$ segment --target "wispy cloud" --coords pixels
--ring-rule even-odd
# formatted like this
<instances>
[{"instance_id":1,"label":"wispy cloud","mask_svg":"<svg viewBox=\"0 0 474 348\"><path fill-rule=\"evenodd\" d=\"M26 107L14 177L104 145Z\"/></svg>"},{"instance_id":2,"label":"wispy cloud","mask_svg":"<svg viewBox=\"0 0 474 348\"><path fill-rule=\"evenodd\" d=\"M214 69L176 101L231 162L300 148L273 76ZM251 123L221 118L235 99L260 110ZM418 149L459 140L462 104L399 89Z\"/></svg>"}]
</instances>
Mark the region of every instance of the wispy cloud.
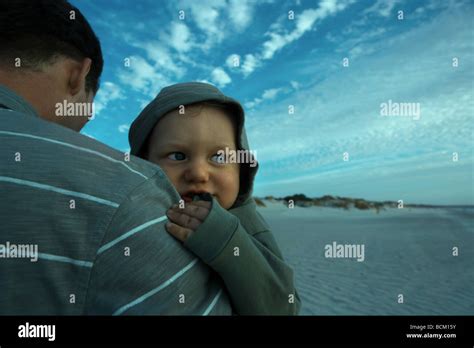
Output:
<instances>
[{"instance_id":1,"label":"wispy cloud","mask_svg":"<svg viewBox=\"0 0 474 348\"><path fill-rule=\"evenodd\" d=\"M257 1L247 0L202 0L198 1L190 0L180 0L177 4L178 8L183 10L189 13L188 17L204 35L204 39L199 46L203 49L207 50L222 42L228 35L234 32L242 32L249 26L254 18L254 13L256 6L273 2L268 0Z\"/></svg>"},{"instance_id":2,"label":"wispy cloud","mask_svg":"<svg viewBox=\"0 0 474 348\"><path fill-rule=\"evenodd\" d=\"M168 74L172 76L181 76L185 73L186 69L183 67L178 65L176 60L173 56L168 47L160 41L149 41L145 42L139 42L134 44L135 46L143 49L146 53L147 57L160 72L164 74ZM172 44L178 47L183 44L181 42Z\"/></svg>"},{"instance_id":3,"label":"wispy cloud","mask_svg":"<svg viewBox=\"0 0 474 348\"><path fill-rule=\"evenodd\" d=\"M276 96L283 91L283 88L270 88L272 89L265 90L262 95L261 97L257 97L252 101L245 103L245 107L251 109L252 109L261 103L266 100L271 100L275 99Z\"/></svg>"},{"instance_id":4,"label":"wispy cloud","mask_svg":"<svg viewBox=\"0 0 474 348\"><path fill-rule=\"evenodd\" d=\"M128 132L129 128L130 130L130 125L126 124L123 124L118 126L118 130L120 133L124 133Z\"/></svg>"},{"instance_id":5,"label":"wispy cloud","mask_svg":"<svg viewBox=\"0 0 474 348\"><path fill-rule=\"evenodd\" d=\"M165 32L162 36L162 42L169 42L171 47L175 49L176 51L181 52L186 52L195 47L195 45L191 37L192 36L190 31L186 24L182 22L175 22L177 21L171 23L169 32Z\"/></svg>"},{"instance_id":6,"label":"wispy cloud","mask_svg":"<svg viewBox=\"0 0 474 348\"><path fill-rule=\"evenodd\" d=\"M98 115L106 108L109 103L119 99L123 99L125 98L120 87L116 84L109 81L107 81L102 83L95 100L94 105L94 110L96 115Z\"/></svg>"},{"instance_id":7,"label":"wispy cloud","mask_svg":"<svg viewBox=\"0 0 474 348\"><path fill-rule=\"evenodd\" d=\"M232 54L228 56L225 63L226 63L226 65L229 69L233 69L239 67L240 65L241 57L237 54Z\"/></svg>"},{"instance_id":8,"label":"wispy cloud","mask_svg":"<svg viewBox=\"0 0 474 348\"><path fill-rule=\"evenodd\" d=\"M246 54L243 59L240 55L236 54L232 54L227 57L226 61L226 65L231 71L236 72L239 70L242 72L245 77L249 76L255 69L261 65L258 58L252 54Z\"/></svg>"},{"instance_id":9,"label":"wispy cloud","mask_svg":"<svg viewBox=\"0 0 474 348\"><path fill-rule=\"evenodd\" d=\"M402 3L403 0L377 0L373 5L366 9L363 13L366 14L376 14L383 17L387 17L391 15L393 10L396 5Z\"/></svg>"},{"instance_id":10,"label":"wispy cloud","mask_svg":"<svg viewBox=\"0 0 474 348\"><path fill-rule=\"evenodd\" d=\"M219 67L214 69L211 73L211 79L216 85L220 87L224 87L228 84L232 82L231 78L229 76L222 68Z\"/></svg>"},{"instance_id":11,"label":"wispy cloud","mask_svg":"<svg viewBox=\"0 0 474 348\"><path fill-rule=\"evenodd\" d=\"M264 36L268 38L262 44L259 51L255 53L246 54L244 62L242 66L242 73L246 76L250 75L255 69L263 64L263 61L270 60L274 57L274 55L290 44L300 39L306 33L314 29L316 23L322 21L327 17L335 14L345 9L355 0L322 0L317 8L306 9L291 20L287 18L288 23L293 21L295 24L292 30L286 29L286 26L282 24L281 20L271 27L271 29Z\"/></svg>"},{"instance_id":12,"label":"wispy cloud","mask_svg":"<svg viewBox=\"0 0 474 348\"><path fill-rule=\"evenodd\" d=\"M223 40L225 36L225 31L220 23L219 19L222 11L226 9L226 1L206 0L198 1L186 0L180 0L177 5L179 9L189 13L187 17L191 19L195 24L205 35L205 40L202 46L208 49Z\"/></svg>"},{"instance_id":13,"label":"wispy cloud","mask_svg":"<svg viewBox=\"0 0 474 348\"><path fill-rule=\"evenodd\" d=\"M260 96L253 99L253 100L245 102L244 106L248 109L253 109L263 103L267 101L272 101L273 104L276 98L278 103L280 101L291 93L297 91L301 86L300 82L294 81L290 81L288 85L277 87L272 88L264 90Z\"/></svg>"},{"instance_id":14,"label":"wispy cloud","mask_svg":"<svg viewBox=\"0 0 474 348\"><path fill-rule=\"evenodd\" d=\"M137 91L149 96L154 97L161 88L169 84L169 79L160 72L159 68L150 64L146 59L139 56L130 56L130 65L126 67L125 66L119 70L118 75L119 80L124 84L130 86L135 91Z\"/></svg>"},{"instance_id":15,"label":"wispy cloud","mask_svg":"<svg viewBox=\"0 0 474 348\"><path fill-rule=\"evenodd\" d=\"M255 1L247 0L229 0L228 10L230 19L234 26L238 31L243 31L251 22L254 17L254 7L256 3Z\"/></svg>"},{"instance_id":16,"label":"wispy cloud","mask_svg":"<svg viewBox=\"0 0 474 348\"><path fill-rule=\"evenodd\" d=\"M250 75L253 71L261 65L260 61L257 57L252 54L245 54L245 59L242 66L242 73L246 76Z\"/></svg>"}]
</instances>

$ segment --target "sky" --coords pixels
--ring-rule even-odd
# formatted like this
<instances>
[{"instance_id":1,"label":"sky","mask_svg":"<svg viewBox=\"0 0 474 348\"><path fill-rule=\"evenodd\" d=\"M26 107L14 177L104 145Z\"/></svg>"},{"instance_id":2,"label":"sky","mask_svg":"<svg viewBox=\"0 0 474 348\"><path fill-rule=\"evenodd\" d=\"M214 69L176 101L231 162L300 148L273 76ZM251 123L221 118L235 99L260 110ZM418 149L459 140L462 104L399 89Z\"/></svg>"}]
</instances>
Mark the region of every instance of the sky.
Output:
<instances>
[{"instance_id":1,"label":"sky","mask_svg":"<svg viewBox=\"0 0 474 348\"><path fill-rule=\"evenodd\" d=\"M207 81L243 104L246 112L246 128L251 148L256 152L260 168L255 181L254 196L302 194L316 198L325 194L376 200L402 200L407 203L454 205L474 204L474 135L473 128L474 106L474 1L457 0L204 0L71 0L87 18L101 41L105 64L95 104L96 117L81 132L123 152L129 150L128 127L147 104L168 84L190 81Z\"/></svg>"}]
</instances>

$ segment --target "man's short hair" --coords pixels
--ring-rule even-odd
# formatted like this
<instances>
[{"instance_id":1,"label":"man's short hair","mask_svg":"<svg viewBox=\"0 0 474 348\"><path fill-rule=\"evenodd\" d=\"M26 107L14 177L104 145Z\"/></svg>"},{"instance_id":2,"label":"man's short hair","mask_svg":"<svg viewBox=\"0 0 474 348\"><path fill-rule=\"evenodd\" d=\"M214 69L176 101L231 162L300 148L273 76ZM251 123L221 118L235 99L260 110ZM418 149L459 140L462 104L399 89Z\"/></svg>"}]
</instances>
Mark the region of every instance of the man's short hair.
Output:
<instances>
[{"instance_id":1,"label":"man's short hair","mask_svg":"<svg viewBox=\"0 0 474 348\"><path fill-rule=\"evenodd\" d=\"M99 87L99 81L103 66L103 60L100 42L87 21L78 9L65 0L0 0L0 62L3 67L15 67L16 58L20 58L21 68L25 68L40 71L43 65L53 63L58 56L63 56L80 61L89 57L92 61L91 67L86 79L86 91L96 93Z\"/></svg>"}]
</instances>

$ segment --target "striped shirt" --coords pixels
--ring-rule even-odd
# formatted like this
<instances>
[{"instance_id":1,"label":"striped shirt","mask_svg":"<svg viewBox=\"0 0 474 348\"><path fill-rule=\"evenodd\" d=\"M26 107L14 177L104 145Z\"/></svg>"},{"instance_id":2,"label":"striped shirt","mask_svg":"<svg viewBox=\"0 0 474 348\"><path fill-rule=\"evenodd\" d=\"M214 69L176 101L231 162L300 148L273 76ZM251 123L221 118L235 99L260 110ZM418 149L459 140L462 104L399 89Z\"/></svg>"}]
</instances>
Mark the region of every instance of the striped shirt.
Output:
<instances>
[{"instance_id":1,"label":"striped shirt","mask_svg":"<svg viewBox=\"0 0 474 348\"><path fill-rule=\"evenodd\" d=\"M12 91L0 85L0 159L0 315L125 315L154 314L227 315L232 313L230 301L221 279L214 271L165 231L166 209L179 201L180 197L161 169L157 166L132 156L128 159L124 154L90 138L40 118L29 104Z\"/></svg>"}]
</instances>

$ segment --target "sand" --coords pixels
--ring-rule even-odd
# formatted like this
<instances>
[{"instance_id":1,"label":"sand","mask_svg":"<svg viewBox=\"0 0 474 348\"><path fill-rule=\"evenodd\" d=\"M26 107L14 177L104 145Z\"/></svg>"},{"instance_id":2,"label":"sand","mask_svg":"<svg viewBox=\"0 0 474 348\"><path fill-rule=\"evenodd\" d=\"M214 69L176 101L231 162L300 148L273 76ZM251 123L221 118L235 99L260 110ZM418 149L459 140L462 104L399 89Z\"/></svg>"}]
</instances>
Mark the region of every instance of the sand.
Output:
<instances>
[{"instance_id":1,"label":"sand","mask_svg":"<svg viewBox=\"0 0 474 348\"><path fill-rule=\"evenodd\" d=\"M302 300L301 315L474 315L474 208L420 208L388 209L376 214L373 210L367 211L314 207L289 209L282 204L264 201L267 207L258 207L259 211L269 223L286 260L294 268L296 286ZM333 242L364 245L365 257L363 262L347 258L326 258L324 246ZM458 247L459 255L453 257L453 247ZM399 294L403 295L403 303L399 303Z\"/></svg>"}]
</instances>

